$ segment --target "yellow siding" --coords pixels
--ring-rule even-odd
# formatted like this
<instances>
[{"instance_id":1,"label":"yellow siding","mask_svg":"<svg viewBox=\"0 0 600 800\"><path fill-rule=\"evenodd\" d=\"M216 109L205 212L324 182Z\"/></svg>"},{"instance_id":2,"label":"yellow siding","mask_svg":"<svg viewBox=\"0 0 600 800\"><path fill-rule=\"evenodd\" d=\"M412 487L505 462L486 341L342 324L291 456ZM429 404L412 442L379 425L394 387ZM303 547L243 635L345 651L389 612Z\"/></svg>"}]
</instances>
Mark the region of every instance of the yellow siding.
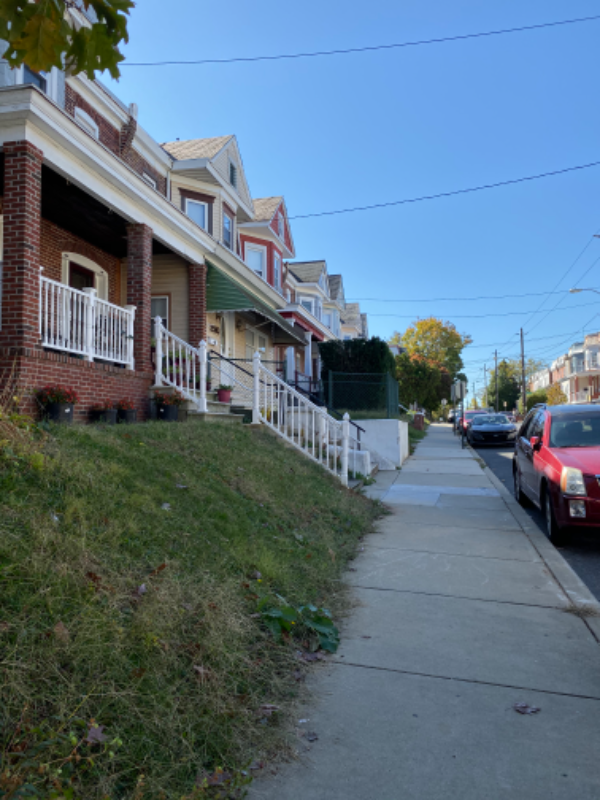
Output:
<instances>
[{"instance_id":1,"label":"yellow siding","mask_svg":"<svg viewBox=\"0 0 600 800\"><path fill-rule=\"evenodd\" d=\"M164 255L153 257L152 290L152 295L170 295L170 327L172 332L186 342L189 342L189 280L188 267L185 261L177 256Z\"/></svg>"}]
</instances>

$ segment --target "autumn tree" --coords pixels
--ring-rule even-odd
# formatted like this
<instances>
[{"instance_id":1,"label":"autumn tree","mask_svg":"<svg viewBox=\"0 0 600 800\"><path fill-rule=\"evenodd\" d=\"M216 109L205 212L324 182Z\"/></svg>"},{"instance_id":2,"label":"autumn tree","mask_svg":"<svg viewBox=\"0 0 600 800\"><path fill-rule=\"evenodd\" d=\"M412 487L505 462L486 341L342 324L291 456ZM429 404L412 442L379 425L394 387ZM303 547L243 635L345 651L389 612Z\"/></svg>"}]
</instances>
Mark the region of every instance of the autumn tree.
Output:
<instances>
[{"instance_id":1,"label":"autumn tree","mask_svg":"<svg viewBox=\"0 0 600 800\"><path fill-rule=\"evenodd\" d=\"M119 64L125 59L118 47L128 41L127 16L135 4L132 0L29 0L0 0L0 39L8 43L2 56L12 68L26 64L34 72L50 71L52 66L73 73L85 72L90 79L94 79L96 71L108 70L114 79L120 77Z\"/></svg>"},{"instance_id":2,"label":"autumn tree","mask_svg":"<svg viewBox=\"0 0 600 800\"><path fill-rule=\"evenodd\" d=\"M404 353L397 356L395 360L396 366L396 376L399 386L399 397L402 404L407 406L415 402L428 411L432 411L440 405L440 391L442 384L441 370L427 359L419 355L411 355Z\"/></svg>"},{"instance_id":3,"label":"autumn tree","mask_svg":"<svg viewBox=\"0 0 600 800\"><path fill-rule=\"evenodd\" d=\"M568 398L561 386L560 383L556 383L547 388L546 395L546 401L548 405L560 405L568 403Z\"/></svg>"},{"instance_id":4,"label":"autumn tree","mask_svg":"<svg viewBox=\"0 0 600 800\"><path fill-rule=\"evenodd\" d=\"M462 350L473 341L470 336L459 333L451 322L445 322L434 317L430 317L415 322L401 337L401 344L406 348L408 355L418 355L437 365L446 369L453 380L463 367L461 355Z\"/></svg>"}]
</instances>

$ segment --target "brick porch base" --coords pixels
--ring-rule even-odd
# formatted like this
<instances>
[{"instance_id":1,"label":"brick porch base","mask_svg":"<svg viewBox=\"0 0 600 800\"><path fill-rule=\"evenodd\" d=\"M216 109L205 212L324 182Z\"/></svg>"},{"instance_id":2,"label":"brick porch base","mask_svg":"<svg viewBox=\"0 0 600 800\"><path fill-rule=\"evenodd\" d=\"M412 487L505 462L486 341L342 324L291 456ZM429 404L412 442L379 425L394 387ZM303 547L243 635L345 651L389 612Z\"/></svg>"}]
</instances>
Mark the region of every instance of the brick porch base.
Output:
<instances>
[{"instance_id":1,"label":"brick porch base","mask_svg":"<svg viewBox=\"0 0 600 800\"><path fill-rule=\"evenodd\" d=\"M80 403L75 406L75 421L88 423L90 408L96 403L105 399L116 401L126 398L134 401L139 421L147 420L149 413L149 390L154 382L154 374L150 372L140 372L121 369L115 366L86 361L64 354L29 348L0 348L0 389L13 368L19 394L23 399L22 411L38 418L39 408L33 396L36 390L50 384L60 384L74 389L80 397Z\"/></svg>"}]
</instances>

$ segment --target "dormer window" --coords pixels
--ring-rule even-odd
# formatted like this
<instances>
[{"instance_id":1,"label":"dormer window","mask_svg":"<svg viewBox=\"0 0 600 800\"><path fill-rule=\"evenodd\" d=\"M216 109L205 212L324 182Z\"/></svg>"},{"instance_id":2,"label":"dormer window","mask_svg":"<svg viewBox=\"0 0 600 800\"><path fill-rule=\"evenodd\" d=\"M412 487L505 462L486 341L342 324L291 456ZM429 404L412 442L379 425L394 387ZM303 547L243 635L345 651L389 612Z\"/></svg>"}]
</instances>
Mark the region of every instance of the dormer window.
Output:
<instances>
[{"instance_id":1,"label":"dormer window","mask_svg":"<svg viewBox=\"0 0 600 800\"><path fill-rule=\"evenodd\" d=\"M229 181L231 185L235 188L237 188L237 183L238 179L237 168L234 163L230 161L229 164Z\"/></svg>"},{"instance_id":2,"label":"dormer window","mask_svg":"<svg viewBox=\"0 0 600 800\"><path fill-rule=\"evenodd\" d=\"M203 202L186 198L185 205L185 211L188 217L206 231L208 228L208 203Z\"/></svg>"}]
</instances>

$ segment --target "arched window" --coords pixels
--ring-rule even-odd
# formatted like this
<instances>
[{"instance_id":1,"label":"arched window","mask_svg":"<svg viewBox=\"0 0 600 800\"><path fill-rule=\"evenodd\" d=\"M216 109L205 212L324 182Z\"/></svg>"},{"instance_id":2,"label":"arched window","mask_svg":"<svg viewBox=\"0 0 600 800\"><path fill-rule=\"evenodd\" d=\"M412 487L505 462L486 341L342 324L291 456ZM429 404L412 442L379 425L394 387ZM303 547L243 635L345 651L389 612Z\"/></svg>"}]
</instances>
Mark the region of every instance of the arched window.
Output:
<instances>
[{"instance_id":1,"label":"arched window","mask_svg":"<svg viewBox=\"0 0 600 800\"><path fill-rule=\"evenodd\" d=\"M92 260L78 254L69 252L62 253L62 282L73 288L81 290L85 288L95 288L100 299L108 301L109 289L108 273Z\"/></svg>"}]
</instances>

